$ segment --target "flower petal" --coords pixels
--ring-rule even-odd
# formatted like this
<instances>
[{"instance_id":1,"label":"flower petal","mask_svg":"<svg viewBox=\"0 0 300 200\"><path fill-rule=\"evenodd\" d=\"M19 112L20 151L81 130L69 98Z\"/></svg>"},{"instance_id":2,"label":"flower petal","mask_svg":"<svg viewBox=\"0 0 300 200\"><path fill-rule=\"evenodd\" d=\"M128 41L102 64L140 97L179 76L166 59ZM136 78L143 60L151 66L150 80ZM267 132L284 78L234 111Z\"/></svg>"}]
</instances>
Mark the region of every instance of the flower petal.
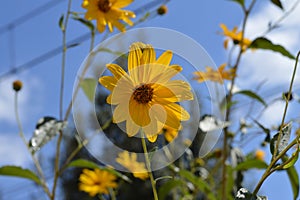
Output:
<instances>
[{"instance_id":1,"label":"flower petal","mask_svg":"<svg viewBox=\"0 0 300 200\"><path fill-rule=\"evenodd\" d=\"M127 6L133 2L133 0L111 0L112 6L118 8L122 8Z\"/></svg>"},{"instance_id":2,"label":"flower petal","mask_svg":"<svg viewBox=\"0 0 300 200\"><path fill-rule=\"evenodd\" d=\"M119 79L125 75L127 75L125 71L118 65L113 63L109 63L111 64L107 64L106 66L117 79Z\"/></svg>"},{"instance_id":3,"label":"flower petal","mask_svg":"<svg viewBox=\"0 0 300 200\"><path fill-rule=\"evenodd\" d=\"M150 108L148 104L144 104L138 103L132 98L130 99L129 106L129 112L132 119L138 126L143 126L141 127L148 125L150 122L149 110Z\"/></svg>"},{"instance_id":4,"label":"flower petal","mask_svg":"<svg viewBox=\"0 0 300 200\"><path fill-rule=\"evenodd\" d=\"M157 60L156 63L167 66L169 66L170 63L172 59L173 55L172 51L168 50L163 53L161 55Z\"/></svg>"},{"instance_id":5,"label":"flower petal","mask_svg":"<svg viewBox=\"0 0 300 200\"><path fill-rule=\"evenodd\" d=\"M134 122L130 119L127 119L126 124L126 131L128 136L131 137L132 137L137 134L140 128L140 126L139 126Z\"/></svg>"}]
</instances>

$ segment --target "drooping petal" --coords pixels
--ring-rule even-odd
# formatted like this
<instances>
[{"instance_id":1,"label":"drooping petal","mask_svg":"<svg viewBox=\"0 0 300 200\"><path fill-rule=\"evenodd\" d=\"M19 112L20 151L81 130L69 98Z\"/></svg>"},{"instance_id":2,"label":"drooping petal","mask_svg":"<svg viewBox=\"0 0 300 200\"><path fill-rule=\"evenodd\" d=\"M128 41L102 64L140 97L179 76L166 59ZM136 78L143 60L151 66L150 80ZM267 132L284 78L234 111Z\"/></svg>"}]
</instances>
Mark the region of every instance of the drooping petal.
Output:
<instances>
[{"instance_id":1,"label":"drooping petal","mask_svg":"<svg viewBox=\"0 0 300 200\"><path fill-rule=\"evenodd\" d=\"M193 100L193 93L191 91L191 87L187 82L180 80L173 80L168 82L164 85L164 86L170 90L176 97L178 102L186 100Z\"/></svg>"},{"instance_id":2,"label":"drooping petal","mask_svg":"<svg viewBox=\"0 0 300 200\"><path fill-rule=\"evenodd\" d=\"M138 126L135 122L130 119L127 119L126 122L126 131L128 136L131 137L132 137L137 134L140 128L140 126Z\"/></svg>"},{"instance_id":3,"label":"drooping petal","mask_svg":"<svg viewBox=\"0 0 300 200\"><path fill-rule=\"evenodd\" d=\"M148 104L144 104L138 103L132 98L130 101L129 106L129 112L132 119L138 126L145 126L149 124L150 122L149 110L150 108Z\"/></svg>"},{"instance_id":4,"label":"drooping petal","mask_svg":"<svg viewBox=\"0 0 300 200\"><path fill-rule=\"evenodd\" d=\"M113 122L115 123L119 123L124 121L128 119L129 115L128 105L119 104L115 109L113 113Z\"/></svg>"}]
</instances>

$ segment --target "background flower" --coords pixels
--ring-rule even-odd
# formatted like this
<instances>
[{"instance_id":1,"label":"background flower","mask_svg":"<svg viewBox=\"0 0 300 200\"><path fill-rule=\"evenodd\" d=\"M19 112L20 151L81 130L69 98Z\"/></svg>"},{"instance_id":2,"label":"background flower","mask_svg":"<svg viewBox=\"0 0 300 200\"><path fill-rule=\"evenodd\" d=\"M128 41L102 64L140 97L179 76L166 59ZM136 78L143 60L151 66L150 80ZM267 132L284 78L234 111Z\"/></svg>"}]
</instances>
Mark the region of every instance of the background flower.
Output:
<instances>
[{"instance_id":1,"label":"background flower","mask_svg":"<svg viewBox=\"0 0 300 200\"><path fill-rule=\"evenodd\" d=\"M121 8L123 8L129 5L134 0L84 0L82 4L83 9L84 8L88 10L87 11L85 15L86 20L91 20L96 19L97 21L97 27L99 31L99 32L103 32L107 24L111 33L113 30L113 26L117 27L120 31L124 32L126 29L125 30L125 25L120 22L120 20L121 20L125 22L132 27L133 23L129 18L135 18L135 14L133 12L125 10L121 10Z\"/></svg>"},{"instance_id":2,"label":"background flower","mask_svg":"<svg viewBox=\"0 0 300 200\"><path fill-rule=\"evenodd\" d=\"M117 177L109 172L105 170L102 170L98 169L92 170L84 169L82 174L80 175L79 179L80 183L79 184L79 190L89 193L89 195L93 197L97 194L108 194L109 192L109 188L115 188L117 187L117 183L115 181Z\"/></svg>"}]
</instances>

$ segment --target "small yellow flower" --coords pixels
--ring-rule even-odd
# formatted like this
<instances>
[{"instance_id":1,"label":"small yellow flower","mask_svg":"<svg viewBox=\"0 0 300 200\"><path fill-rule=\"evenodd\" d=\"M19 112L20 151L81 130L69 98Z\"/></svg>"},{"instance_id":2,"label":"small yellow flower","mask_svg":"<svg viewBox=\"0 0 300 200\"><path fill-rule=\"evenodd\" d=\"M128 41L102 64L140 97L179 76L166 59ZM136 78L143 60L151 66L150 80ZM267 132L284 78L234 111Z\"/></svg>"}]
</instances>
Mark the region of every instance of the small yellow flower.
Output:
<instances>
[{"instance_id":1,"label":"small yellow flower","mask_svg":"<svg viewBox=\"0 0 300 200\"><path fill-rule=\"evenodd\" d=\"M255 154L255 158L259 160L264 161L265 153L263 150L256 150Z\"/></svg>"},{"instance_id":2,"label":"small yellow flower","mask_svg":"<svg viewBox=\"0 0 300 200\"><path fill-rule=\"evenodd\" d=\"M190 85L186 82L181 80L172 80L170 79L183 69L177 65L170 65L172 57L172 52L167 50L156 60L156 53L152 46L138 42L132 44L130 50L128 57L128 74L118 64L108 64L107 67L114 76L106 76L99 78L99 82L111 92L107 99L107 103L111 104L116 106L113 115L113 122L118 123L126 121L126 132L129 137L136 135L141 128L150 142L155 142L164 125L177 129L181 126L181 121L187 121L190 117L189 113L176 102L187 100L192 100L193 96Z\"/></svg>"},{"instance_id":3,"label":"small yellow flower","mask_svg":"<svg viewBox=\"0 0 300 200\"><path fill-rule=\"evenodd\" d=\"M79 179L80 183L79 184L79 190L83 191L87 193L92 197L96 195L97 194L108 194L109 192L109 188L116 188L118 184L114 181L118 178L116 176L108 171L104 170L97 169L93 170L84 169L82 174L80 175Z\"/></svg>"},{"instance_id":4,"label":"small yellow flower","mask_svg":"<svg viewBox=\"0 0 300 200\"><path fill-rule=\"evenodd\" d=\"M226 66L226 64L222 64L218 69L219 70L212 70L214 69L210 67L206 67L206 72L204 72L198 71L194 72L195 77L193 79L198 81L199 83L210 80L210 81L217 82L221 84L223 84L224 79L227 80L232 80L236 75L235 71L234 69L224 70Z\"/></svg>"},{"instance_id":5,"label":"small yellow flower","mask_svg":"<svg viewBox=\"0 0 300 200\"><path fill-rule=\"evenodd\" d=\"M164 134L164 136L166 140L166 141L171 142L178 136L178 131L182 128L180 127L179 129L175 129L171 127L165 125L160 134Z\"/></svg>"},{"instance_id":6,"label":"small yellow flower","mask_svg":"<svg viewBox=\"0 0 300 200\"><path fill-rule=\"evenodd\" d=\"M132 3L133 0L83 0L82 7L86 9L87 11L85 15L85 19L90 20L92 20L96 19L97 21L97 28L99 32L103 32L107 24L111 33L113 30L113 26L117 27L120 31L124 32L126 29L125 30L125 25L120 22L121 19L123 21L132 27L133 23L129 18L135 18L135 16L134 12L129 11L120 9L127 6Z\"/></svg>"},{"instance_id":7,"label":"small yellow flower","mask_svg":"<svg viewBox=\"0 0 300 200\"><path fill-rule=\"evenodd\" d=\"M118 154L118 158L116 160L117 162L127 169L132 173L133 173L133 176L142 180L148 179L149 175L146 168L144 163L137 162L137 154L135 153L131 153L130 155L128 151L125 151Z\"/></svg>"},{"instance_id":8,"label":"small yellow flower","mask_svg":"<svg viewBox=\"0 0 300 200\"><path fill-rule=\"evenodd\" d=\"M224 48L227 49L229 40L231 39L232 40L234 44L239 44L243 51L244 51L250 46L251 42L251 40L244 38L242 42L242 34L241 30L239 33L237 27L234 27L231 32L228 28L227 28L225 24L221 24L220 27L221 27L223 31L223 35L228 37L224 42Z\"/></svg>"}]
</instances>

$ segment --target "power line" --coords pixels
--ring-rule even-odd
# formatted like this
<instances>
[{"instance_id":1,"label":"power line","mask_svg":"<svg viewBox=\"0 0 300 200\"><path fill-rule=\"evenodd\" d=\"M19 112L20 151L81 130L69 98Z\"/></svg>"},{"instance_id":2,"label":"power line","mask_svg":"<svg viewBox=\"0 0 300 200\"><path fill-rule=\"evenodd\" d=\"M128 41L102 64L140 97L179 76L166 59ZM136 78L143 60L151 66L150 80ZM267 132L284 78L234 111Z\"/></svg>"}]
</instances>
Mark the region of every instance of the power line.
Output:
<instances>
[{"instance_id":1,"label":"power line","mask_svg":"<svg viewBox=\"0 0 300 200\"><path fill-rule=\"evenodd\" d=\"M6 32L7 31L9 31L22 24L41 14L60 3L65 2L62 0L53 0L46 3L41 6L36 8L22 16L5 25L1 27L0 28L0 34L2 34Z\"/></svg>"},{"instance_id":2,"label":"power line","mask_svg":"<svg viewBox=\"0 0 300 200\"><path fill-rule=\"evenodd\" d=\"M61 45L57 47L49 51L48 51L41 55L34 58L29 61L11 69L4 73L0 75L0 83L7 77L13 74L21 72L28 69L32 68L41 63L61 53L62 51L62 45ZM142 13L154 7L159 4L164 4L168 2L170 0L163 0L165 1L157 0L156 1L148 3L133 11L136 13ZM86 33L72 40L67 43L67 46L71 47L72 45L80 43L85 41L89 39L91 34L90 33Z\"/></svg>"}]
</instances>

